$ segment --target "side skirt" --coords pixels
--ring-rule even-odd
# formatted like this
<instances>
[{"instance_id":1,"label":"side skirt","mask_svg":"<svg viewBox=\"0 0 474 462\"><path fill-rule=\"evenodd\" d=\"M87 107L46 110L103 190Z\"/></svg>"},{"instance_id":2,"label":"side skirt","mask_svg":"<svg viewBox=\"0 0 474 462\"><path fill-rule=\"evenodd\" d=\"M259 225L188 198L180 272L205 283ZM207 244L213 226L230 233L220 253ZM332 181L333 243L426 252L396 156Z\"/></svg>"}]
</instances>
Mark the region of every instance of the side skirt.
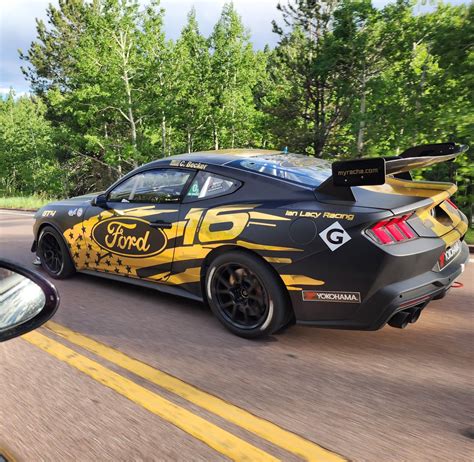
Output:
<instances>
[{"instance_id":1,"label":"side skirt","mask_svg":"<svg viewBox=\"0 0 474 462\"><path fill-rule=\"evenodd\" d=\"M105 273L99 271L85 270L78 271L84 274L91 275L135 285L138 286L143 287L178 296L183 297L197 301L203 302L202 298L187 291L181 288L174 286L162 284L160 283L147 281L139 279L121 276L113 274Z\"/></svg>"}]
</instances>

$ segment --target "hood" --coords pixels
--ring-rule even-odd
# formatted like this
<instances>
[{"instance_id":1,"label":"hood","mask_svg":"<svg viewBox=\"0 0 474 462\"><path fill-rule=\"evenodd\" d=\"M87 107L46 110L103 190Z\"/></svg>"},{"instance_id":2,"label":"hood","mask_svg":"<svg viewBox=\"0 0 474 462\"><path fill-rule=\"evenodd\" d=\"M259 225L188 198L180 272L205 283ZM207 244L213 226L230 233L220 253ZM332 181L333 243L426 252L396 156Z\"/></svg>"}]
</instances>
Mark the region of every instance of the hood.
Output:
<instances>
[{"instance_id":1,"label":"hood","mask_svg":"<svg viewBox=\"0 0 474 462\"><path fill-rule=\"evenodd\" d=\"M104 191L89 193L84 195L72 197L72 198L65 199L48 204L48 206L83 206L90 205L90 201L96 197Z\"/></svg>"},{"instance_id":2,"label":"hood","mask_svg":"<svg viewBox=\"0 0 474 462\"><path fill-rule=\"evenodd\" d=\"M98 192L94 192L83 195L73 197L67 200L72 201L89 201L96 197L100 194L102 194L106 191L100 191Z\"/></svg>"},{"instance_id":3,"label":"hood","mask_svg":"<svg viewBox=\"0 0 474 462\"><path fill-rule=\"evenodd\" d=\"M42 216L43 212L50 210L66 210L70 208L76 208L80 207L85 208L91 205L91 200L102 192L96 192L84 195L78 196L49 203L38 209L34 215L35 218L37 219Z\"/></svg>"}]
</instances>

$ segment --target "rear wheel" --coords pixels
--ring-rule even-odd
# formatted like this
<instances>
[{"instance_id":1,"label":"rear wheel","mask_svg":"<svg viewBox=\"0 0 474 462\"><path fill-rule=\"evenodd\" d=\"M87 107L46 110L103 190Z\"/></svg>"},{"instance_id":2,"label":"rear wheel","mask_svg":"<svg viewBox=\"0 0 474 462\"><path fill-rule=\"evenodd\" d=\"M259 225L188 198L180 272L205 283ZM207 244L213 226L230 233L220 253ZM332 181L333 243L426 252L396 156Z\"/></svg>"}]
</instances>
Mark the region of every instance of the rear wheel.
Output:
<instances>
[{"instance_id":1,"label":"rear wheel","mask_svg":"<svg viewBox=\"0 0 474 462\"><path fill-rule=\"evenodd\" d=\"M71 276L75 273L75 268L63 239L55 229L50 226L47 226L41 231L38 243L38 255L40 258L43 269L52 277L58 279L64 279Z\"/></svg>"},{"instance_id":2,"label":"rear wheel","mask_svg":"<svg viewBox=\"0 0 474 462\"><path fill-rule=\"evenodd\" d=\"M267 265L255 256L242 252L234 251L215 257L208 269L206 279L206 289L208 301L213 312L223 325L233 333L246 338L257 338L272 334L283 326L287 320L290 312L287 295L281 283Z\"/></svg>"}]
</instances>

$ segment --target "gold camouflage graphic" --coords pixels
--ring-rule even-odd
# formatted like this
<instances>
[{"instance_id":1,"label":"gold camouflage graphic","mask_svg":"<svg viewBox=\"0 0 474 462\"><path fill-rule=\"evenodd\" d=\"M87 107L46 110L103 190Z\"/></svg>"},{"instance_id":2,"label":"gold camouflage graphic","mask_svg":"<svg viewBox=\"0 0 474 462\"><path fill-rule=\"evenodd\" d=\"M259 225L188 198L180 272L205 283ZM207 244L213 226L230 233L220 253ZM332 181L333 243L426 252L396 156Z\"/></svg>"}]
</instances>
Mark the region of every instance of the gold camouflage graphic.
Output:
<instances>
[{"instance_id":1,"label":"gold camouflage graphic","mask_svg":"<svg viewBox=\"0 0 474 462\"><path fill-rule=\"evenodd\" d=\"M462 219L460 215L446 200L450 198L457 190L457 186L450 183L441 183L418 181L405 180L396 178L386 177L386 184L375 186L364 186L363 188L369 190L386 194L393 194L431 199L432 203L415 211L415 215L429 228L439 237L445 242L447 247L453 245L462 236L467 232L468 227L468 223ZM432 210L437 206L446 213L449 218L449 222L444 223L432 215Z\"/></svg>"},{"instance_id":2,"label":"gold camouflage graphic","mask_svg":"<svg viewBox=\"0 0 474 462\"><path fill-rule=\"evenodd\" d=\"M106 210L75 225L63 232L77 270L90 270L176 285L199 282L201 277L201 263L213 249L229 243L252 250L275 253L262 257L271 264L290 264L294 261L282 253L303 251L303 249L281 246L274 246L247 241L239 237L249 227L277 228L279 223L290 221L302 212L296 211L284 211L284 217L256 210L261 204L237 204L211 208L191 208L183 219L171 223L171 227L166 229L147 229L149 216L155 218L168 213L178 213L178 209L158 209L152 205L120 210ZM415 212L416 216L450 247L467 231L467 225L455 208L445 201L457 190L456 186L451 184L424 182L413 182L389 177L384 185L363 187L370 190L386 194L408 195L430 199L431 203ZM321 286L324 281L300 275L279 274L288 290L302 290L302 286ZM432 209L437 206L450 218L444 223L432 215ZM193 261L197 265L180 270L173 270L172 263ZM327 217L353 221L353 215L342 216L325 211ZM136 274L149 268L152 273L145 276ZM160 264L168 268L160 270Z\"/></svg>"},{"instance_id":3,"label":"gold camouflage graphic","mask_svg":"<svg viewBox=\"0 0 474 462\"><path fill-rule=\"evenodd\" d=\"M183 220L172 222L169 228L155 230L148 228L149 222L147 218L168 213L178 213L177 209L158 210L152 205L120 210L114 209L101 211L98 215L88 218L63 232L77 270L90 270L176 285L201 281L201 261L215 248L230 243L253 250L262 250L275 252L275 256L264 257L269 263L292 264L292 258L278 256L282 252L302 252L297 248L259 244L238 239L245 229L253 226L273 228L278 227L278 222L291 221L290 218L269 214L255 210L260 204L239 204L208 209L202 208L191 208ZM163 271L143 277L136 273L144 269L156 267L168 263L194 261L200 265L188 268L181 272ZM325 282L304 276L284 274L281 278L289 290L301 290L300 285L321 285ZM162 245L158 245L159 249L153 248L153 238L151 232L162 233ZM224 229L214 230L213 225L224 225Z\"/></svg>"}]
</instances>

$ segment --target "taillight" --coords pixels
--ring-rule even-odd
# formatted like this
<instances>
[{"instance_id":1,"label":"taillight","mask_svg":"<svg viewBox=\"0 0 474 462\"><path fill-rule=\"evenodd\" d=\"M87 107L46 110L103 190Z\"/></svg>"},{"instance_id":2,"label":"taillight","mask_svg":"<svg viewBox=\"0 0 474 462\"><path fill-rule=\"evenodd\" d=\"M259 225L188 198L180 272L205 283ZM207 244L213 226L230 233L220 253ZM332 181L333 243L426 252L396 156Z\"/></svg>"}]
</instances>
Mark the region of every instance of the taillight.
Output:
<instances>
[{"instance_id":1,"label":"taillight","mask_svg":"<svg viewBox=\"0 0 474 462\"><path fill-rule=\"evenodd\" d=\"M417 237L415 233L407 222L408 218L413 214L409 214L392 218L388 220L382 220L366 230L366 234L379 244L390 244L407 241Z\"/></svg>"}]
</instances>

